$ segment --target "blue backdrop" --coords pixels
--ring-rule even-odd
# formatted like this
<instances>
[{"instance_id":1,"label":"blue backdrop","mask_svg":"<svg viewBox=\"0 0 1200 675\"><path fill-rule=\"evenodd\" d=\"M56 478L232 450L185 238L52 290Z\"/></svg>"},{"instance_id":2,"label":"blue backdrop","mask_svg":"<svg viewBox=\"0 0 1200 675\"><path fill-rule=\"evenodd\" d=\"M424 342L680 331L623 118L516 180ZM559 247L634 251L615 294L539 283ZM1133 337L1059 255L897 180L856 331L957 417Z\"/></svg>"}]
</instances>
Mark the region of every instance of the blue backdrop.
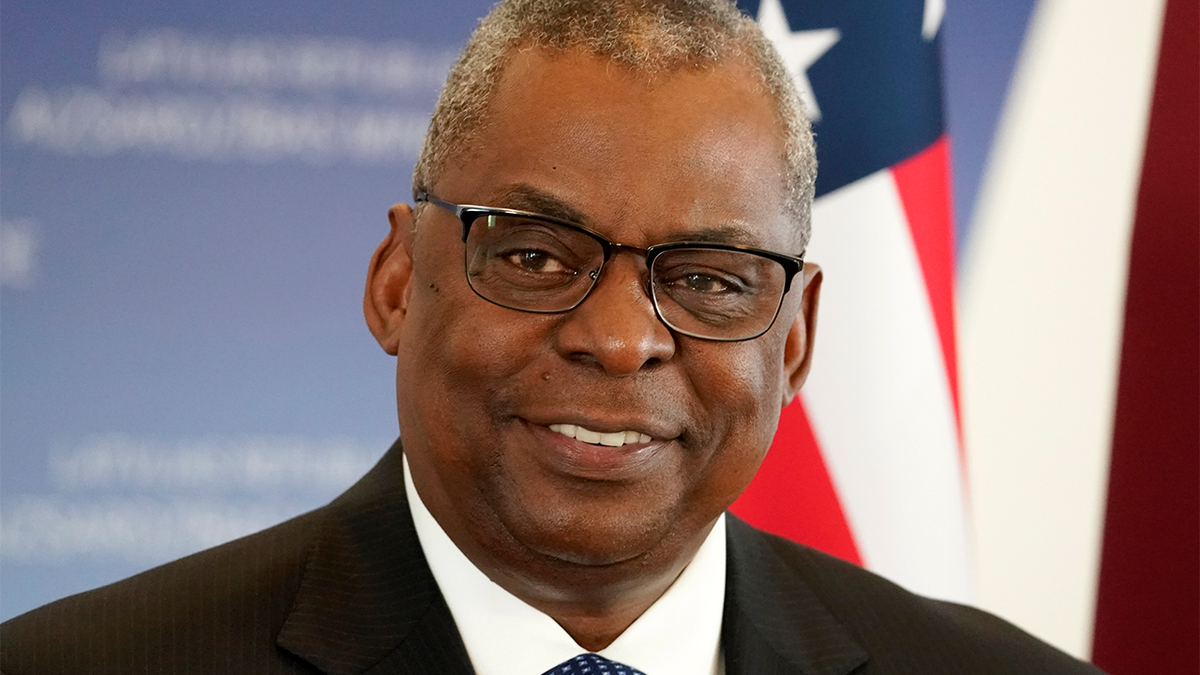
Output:
<instances>
[{"instance_id":1,"label":"blue backdrop","mask_svg":"<svg viewBox=\"0 0 1200 675\"><path fill-rule=\"evenodd\" d=\"M49 1L0 5L0 151L0 595L0 619L273 523L322 503L345 488L383 452L396 434L391 361L376 347L361 319L362 280L370 254L386 232L387 206L409 198L411 169L437 89L456 51L491 3L485 0L444 2L258 3ZM951 3L942 30L947 125L952 136L959 233L964 241L975 193L1033 1Z\"/></svg>"}]
</instances>

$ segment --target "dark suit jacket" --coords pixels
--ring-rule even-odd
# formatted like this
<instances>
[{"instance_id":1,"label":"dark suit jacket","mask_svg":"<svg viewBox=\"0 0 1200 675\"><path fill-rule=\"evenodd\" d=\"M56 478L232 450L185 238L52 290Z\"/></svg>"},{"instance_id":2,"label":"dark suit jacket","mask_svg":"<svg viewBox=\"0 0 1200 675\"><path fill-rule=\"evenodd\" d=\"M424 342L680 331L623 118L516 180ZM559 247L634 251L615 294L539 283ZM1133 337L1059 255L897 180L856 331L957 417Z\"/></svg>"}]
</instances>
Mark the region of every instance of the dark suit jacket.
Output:
<instances>
[{"instance_id":1,"label":"dark suit jacket","mask_svg":"<svg viewBox=\"0 0 1200 675\"><path fill-rule=\"evenodd\" d=\"M457 629L419 546L403 486L401 451L398 442L369 474L331 504L257 534L190 556L109 586L66 598L0 625L0 669L9 675L41 673L187 673L470 674L472 669ZM728 675L888 673L1089 673L1098 672L982 611L917 597L859 568L761 532L732 517L728 526L728 583L722 641Z\"/></svg>"}]
</instances>

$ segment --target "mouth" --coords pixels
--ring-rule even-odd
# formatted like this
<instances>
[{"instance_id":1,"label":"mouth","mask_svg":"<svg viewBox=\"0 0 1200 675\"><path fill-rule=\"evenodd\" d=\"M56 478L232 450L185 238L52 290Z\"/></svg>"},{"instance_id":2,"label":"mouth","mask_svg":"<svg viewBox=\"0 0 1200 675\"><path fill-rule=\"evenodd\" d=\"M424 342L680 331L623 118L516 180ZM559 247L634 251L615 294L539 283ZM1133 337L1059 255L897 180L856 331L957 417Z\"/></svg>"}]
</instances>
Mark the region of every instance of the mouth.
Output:
<instances>
[{"instance_id":1,"label":"mouth","mask_svg":"<svg viewBox=\"0 0 1200 675\"><path fill-rule=\"evenodd\" d=\"M669 450L674 443L651 429L620 429L631 422L627 421L623 424L606 425L592 424L600 430L571 422L531 423L529 428L546 442L528 446L551 473L567 477L606 482L621 482L641 480L662 472L662 464L674 455Z\"/></svg>"},{"instance_id":2,"label":"mouth","mask_svg":"<svg viewBox=\"0 0 1200 675\"><path fill-rule=\"evenodd\" d=\"M550 430L562 435L585 443L610 447L620 447L632 444L645 444L653 440L651 436L634 430L627 430L608 433L590 430L584 427L572 424L559 423L547 425Z\"/></svg>"}]
</instances>

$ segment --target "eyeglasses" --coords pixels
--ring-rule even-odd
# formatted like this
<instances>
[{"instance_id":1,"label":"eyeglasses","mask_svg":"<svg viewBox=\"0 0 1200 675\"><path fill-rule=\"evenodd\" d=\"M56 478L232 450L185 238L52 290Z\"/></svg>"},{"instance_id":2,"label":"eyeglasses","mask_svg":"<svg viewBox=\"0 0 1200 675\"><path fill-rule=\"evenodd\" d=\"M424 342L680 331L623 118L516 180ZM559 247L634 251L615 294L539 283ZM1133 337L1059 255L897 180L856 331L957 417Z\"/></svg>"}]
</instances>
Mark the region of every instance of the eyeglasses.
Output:
<instances>
[{"instance_id":1,"label":"eyeglasses","mask_svg":"<svg viewBox=\"0 0 1200 675\"><path fill-rule=\"evenodd\" d=\"M564 313L579 306L599 281L605 264L616 252L625 251L643 255L649 275L649 295L659 320L675 332L697 338L719 341L749 340L764 334L773 324L794 277L803 267L803 258L739 245L697 242L670 242L643 248L617 243L572 222L524 211L450 203L421 190L415 190L414 201L430 203L454 214L462 222L465 248L465 268L468 285L483 299L504 307L532 313Z\"/></svg>"}]
</instances>

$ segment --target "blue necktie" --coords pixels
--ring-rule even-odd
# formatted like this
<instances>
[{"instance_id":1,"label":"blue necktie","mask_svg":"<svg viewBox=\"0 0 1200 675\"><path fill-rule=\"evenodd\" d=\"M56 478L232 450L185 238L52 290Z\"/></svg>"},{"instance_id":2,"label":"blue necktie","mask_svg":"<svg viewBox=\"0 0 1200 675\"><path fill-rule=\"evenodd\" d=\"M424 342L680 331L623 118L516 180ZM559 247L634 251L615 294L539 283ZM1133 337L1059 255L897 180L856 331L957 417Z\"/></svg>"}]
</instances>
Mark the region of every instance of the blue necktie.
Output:
<instances>
[{"instance_id":1,"label":"blue necktie","mask_svg":"<svg viewBox=\"0 0 1200 675\"><path fill-rule=\"evenodd\" d=\"M645 675L641 671L617 662L605 658L593 653L582 654L564 662L543 674L544 675Z\"/></svg>"}]
</instances>

